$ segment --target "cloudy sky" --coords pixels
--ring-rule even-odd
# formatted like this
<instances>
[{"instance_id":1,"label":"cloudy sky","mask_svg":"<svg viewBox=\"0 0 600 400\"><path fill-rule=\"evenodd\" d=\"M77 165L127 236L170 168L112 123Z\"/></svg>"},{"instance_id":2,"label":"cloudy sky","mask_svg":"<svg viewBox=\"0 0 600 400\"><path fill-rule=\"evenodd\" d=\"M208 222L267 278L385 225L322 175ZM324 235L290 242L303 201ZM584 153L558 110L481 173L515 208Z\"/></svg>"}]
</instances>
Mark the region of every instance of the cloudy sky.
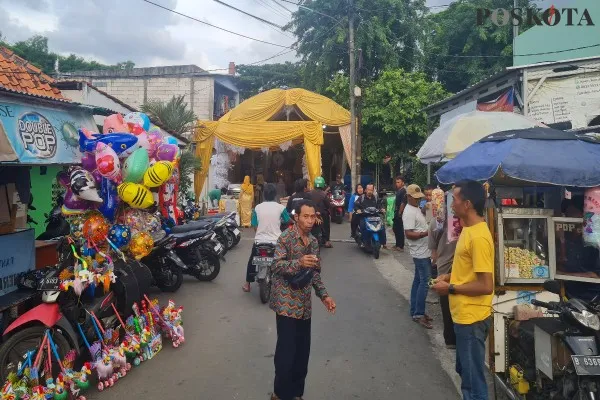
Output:
<instances>
[{"instance_id":1,"label":"cloudy sky","mask_svg":"<svg viewBox=\"0 0 600 400\"><path fill-rule=\"evenodd\" d=\"M50 50L64 54L71 53L110 64L126 60L133 60L137 66L147 66L185 64L195 64L205 69L226 68L230 60L239 64L261 61L286 49L242 38L166 11L141 0L0 0L0 31L10 44L37 34L48 36ZM291 35L226 7L212 0L151 0L156 3L212 24L262 40L286 46L294 42ZM227 3L280 25L287 23L295 6L284 0L222 0ZM279 62L294 59L295 52L274 58L270 62ZM428 6L447 4L452 0L428 0ZM537 3L548 4L551 0L544 0Z\"/></svg>"}]
</instances>

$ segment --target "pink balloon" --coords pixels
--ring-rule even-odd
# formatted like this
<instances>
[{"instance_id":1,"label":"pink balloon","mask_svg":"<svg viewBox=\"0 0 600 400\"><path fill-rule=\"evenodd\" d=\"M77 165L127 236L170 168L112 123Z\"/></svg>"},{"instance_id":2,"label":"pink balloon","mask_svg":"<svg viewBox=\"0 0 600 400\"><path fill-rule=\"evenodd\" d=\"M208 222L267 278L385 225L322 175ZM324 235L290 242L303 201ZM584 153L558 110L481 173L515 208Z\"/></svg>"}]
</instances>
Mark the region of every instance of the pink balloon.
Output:
<instances>
[{"instance_id":1,"label":"pink balloon","mask_svg":"<svg viewBox=\"0 0 600 400\"><path fill-rule=\"evenodd\" d=\"M88 152L84 152L82 156L82 167L86 170L91 172L95 170L96 168L96 164L95 155L92 153Z\"/></svg>"},{"instance_id":2,"label":"pink balloon","mask_svg":"<svg viewBox=\"0 0 600 400\"><path fill-rule=\"evenodd\" d=\"M116 181L119 179L121 171L120 162L116 153L111 147L101 142L99 142L96 147L95 160L96 160L97 168L101 175L111 180Z\"/></svg>"},{"instance_id":3,"label":"pink balloon","mask_svg":"<svg viewBox=\"0 0 600 400\"><path fill-rule=\"evenodd\" d=\"M137 145L141 148L143 148L150 153L151 145L149 141L148 135L145 131L137 136L138 140Z\"/></svg>"},{"instance_id":4,"label":"pink balloon","mask_svg":"<svg viewBox=\"0 0 600 400\"><path fill-rule=\"evenodd\" d=\"M149 150L149 157L153 157L158 147L159 146L163 143L163 139L162 135L158 132L148 132L147 135L148 141L150 145Z\"/></svg>"},{"instance_id":5,"label":"pink balloon","mask_svg":"<svg viewBox=\"0 0 600 400\"><path fill-rule=\"evenodd\" d=\"M169 144L162 144L157 148L156 155L156 159L162 161L174 161L177 156L179 150L177 145Z\"/></svg>"},{"instance_id":6,"label":"pink balloon","mask_svg":"<svg viewBox=\"0 0 600 400\"><path fill-rule=\"evenodd\" d=\"M120 114L114 114L105 118L103 125L103 134L110 133L130 133L128 125L124 121L124 117Z\"/></svg>"}]
</instances>

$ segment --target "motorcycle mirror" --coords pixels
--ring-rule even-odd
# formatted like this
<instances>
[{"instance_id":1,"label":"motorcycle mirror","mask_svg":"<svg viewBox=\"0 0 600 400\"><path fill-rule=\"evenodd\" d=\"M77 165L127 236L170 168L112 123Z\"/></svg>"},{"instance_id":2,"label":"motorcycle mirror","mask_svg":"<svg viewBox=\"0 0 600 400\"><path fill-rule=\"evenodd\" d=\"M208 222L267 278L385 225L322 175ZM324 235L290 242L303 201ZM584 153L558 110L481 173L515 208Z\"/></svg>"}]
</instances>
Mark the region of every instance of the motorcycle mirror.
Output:
<instances>
[{"instance_id":1,"label":"motorcycle mirror","mask_svg":"<svg viewBox=\"0 0 600 400\"><path fill-rule=\"evenodd\" d=\"M543 287L545 290L555 294L560 294L561 288L561 286L559 282L555 280L546 280L543 285Z\"/></svg>"}]
</instances>

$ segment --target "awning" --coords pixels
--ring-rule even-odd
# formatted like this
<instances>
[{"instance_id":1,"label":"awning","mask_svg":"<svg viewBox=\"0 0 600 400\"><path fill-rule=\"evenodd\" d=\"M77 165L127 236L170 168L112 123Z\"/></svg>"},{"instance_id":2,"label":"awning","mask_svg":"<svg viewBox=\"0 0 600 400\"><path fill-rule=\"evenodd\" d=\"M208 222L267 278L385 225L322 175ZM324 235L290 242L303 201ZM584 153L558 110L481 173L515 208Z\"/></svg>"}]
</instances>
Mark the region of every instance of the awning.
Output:
<instances>
[{"instance_id":1,"label":"awning","mask_svg":"<svg viewBox=\"0 0 600 400\"><path fill-rule=\"evenodd\" d=\"M5 163L36 164L75 164L81 162L81 154L79 150L79 140L78 129L83 128L96 132L96 126L91 108L72 104L65 105L57 103L56 107L49 105L9 97L0 96L0 162Z\"/></svg>"}]
</instances>

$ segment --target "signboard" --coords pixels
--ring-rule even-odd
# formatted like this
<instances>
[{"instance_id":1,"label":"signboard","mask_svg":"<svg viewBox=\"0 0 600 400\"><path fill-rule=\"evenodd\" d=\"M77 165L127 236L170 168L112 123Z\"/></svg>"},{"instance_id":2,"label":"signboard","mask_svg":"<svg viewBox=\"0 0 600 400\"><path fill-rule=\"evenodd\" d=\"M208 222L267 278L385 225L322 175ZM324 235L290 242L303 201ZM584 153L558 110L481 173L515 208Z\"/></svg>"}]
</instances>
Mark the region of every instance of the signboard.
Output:
<instances>
[{"instance_id":1,"label":"signboard","mask_svg":"<svg viewBox=\"0 0 600 400\"><path fill-rule=\"evenodd\" d=\"M81 155L78 149L79 134L78 129L82 127L93 131L97 130L92 114L88 110L74 108L66 109L54 108L0 100L0 135L7 139L14 152L3 151L3 156L0 161L17 161L24 164L72 164L81 162Z\"/></svg>"},{"instance_id":2,"label":"signboard","mask_svg":"<svg viewBox=\"0 0 600 400\"><path fill-rule=\"evenodd\" d=\"M570 121L573 128L580 128L588 126L592 119L600 114L600 72L593 72L561 78L547 78L533 95L529 97L529 117L539 122L550 124ZM540 80L532 80L528 82L530 93Z\"/></svg>"},{"instance_id":3,"label":"signboard","mask_svg":"<svg viewBox=\"0 0 600 400\"><path fill-rule=\"evenodd\" d=\"M18 276L22 273L35 268L35 236L33 228L5 235L0 235L0 297L17 289Z\"/></svg>"}]
</instances>

